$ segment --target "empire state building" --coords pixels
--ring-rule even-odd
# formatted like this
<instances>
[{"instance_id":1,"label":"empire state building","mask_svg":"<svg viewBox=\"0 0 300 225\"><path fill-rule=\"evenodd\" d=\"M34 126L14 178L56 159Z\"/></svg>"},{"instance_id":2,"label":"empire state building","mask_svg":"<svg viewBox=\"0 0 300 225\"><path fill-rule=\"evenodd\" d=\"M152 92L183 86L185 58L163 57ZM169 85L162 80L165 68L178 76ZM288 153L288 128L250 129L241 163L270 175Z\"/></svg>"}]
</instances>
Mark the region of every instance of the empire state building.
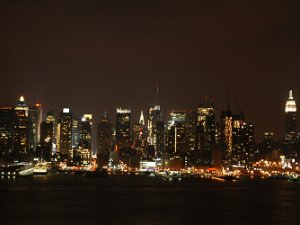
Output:
<instances>
[{"instance_id":1,"label":"empire state building","mask_svg":"<svg viewBox=\"0 0 300 225\"><path fill-rule=\"evenodd\" d=\"M292 90L289 90L289 96L287 101L286 102L285 110L286 118L286 122L285 120L286 126L286 133L285 137L286 141L290 142L294 142L296 137L296 128L297 130L296 123L296 113L297 111L295 99L294 100Z\"/></svg>"}]
</instances>

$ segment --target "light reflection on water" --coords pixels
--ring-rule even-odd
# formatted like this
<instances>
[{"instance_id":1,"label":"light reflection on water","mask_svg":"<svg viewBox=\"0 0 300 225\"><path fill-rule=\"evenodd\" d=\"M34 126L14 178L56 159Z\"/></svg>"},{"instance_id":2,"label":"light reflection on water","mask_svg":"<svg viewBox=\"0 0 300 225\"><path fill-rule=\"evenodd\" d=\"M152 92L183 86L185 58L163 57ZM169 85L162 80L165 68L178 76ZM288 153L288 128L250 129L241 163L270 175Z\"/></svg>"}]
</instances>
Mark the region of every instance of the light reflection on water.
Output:
<instances>
[{"instance_id":1,"label":"light reflection on water","mask_svg":"<svg viewBox=\"0 0 300 225\"><path fill-rule=\"evenodd\" d=\"M261 180L255 181L243 180L236 182L220 182L208 180L191 179L178 182L167 182L156 178L131 176L100 178L85 178L80 176L66 175L49 175L27 178L18 178L12 181L0 180L2 210L0 220L0 224L111 224L166 225L191 224L297 224L300 207L300 184L273 180Z\"/></svg>"}]
</instances>

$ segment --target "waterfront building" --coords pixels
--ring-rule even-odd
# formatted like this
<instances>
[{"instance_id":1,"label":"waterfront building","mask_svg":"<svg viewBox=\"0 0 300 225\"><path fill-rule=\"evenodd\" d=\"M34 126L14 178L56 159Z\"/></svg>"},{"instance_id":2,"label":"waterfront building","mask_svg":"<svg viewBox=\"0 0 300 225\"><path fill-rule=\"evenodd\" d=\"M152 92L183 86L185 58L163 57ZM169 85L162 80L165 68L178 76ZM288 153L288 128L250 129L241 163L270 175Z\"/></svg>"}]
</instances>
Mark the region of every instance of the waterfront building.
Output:
<instances>
[{"instance_id":1,"label":"waterfront building","mask_svg":"<svg viewBox=\"0 0 300 225\"><path fill-rule=\"evenodd\" d=\"M285 125L286 131L285 138L286 142L290 143L294 143L295 142L297 129L296 116L297 111L296 102L293 96L293 91L291 90L289 90L289 96L285 106Z\"/></svg>"},{"instance_id":2,"label":"waterfront building","mask_svg":"<svg viewBox=\"0 0 300 225\"><path fill-rule=\"evenodd\" d=\"M129 147L131 146L130 124L131 122L131 111L132 110L128 109L117 108L116 135L116 139L119 150L120 148Z\"/></svg>"},{"instance_id":3,"label":"waterfront building","mask_svg":"<svg viewBox=\"0 0 300 225\"><path fill-rule=\"evenodd\" d=\"M42 117L42 105L37 103L33 106L29 107L29 115L28 119L29 129L29 140L28 138L29 143L29 147L34 151L36 150L36 148L40 142L41 129Z\"/></svg>"},{"instance_id":4,"label":"waterfront building","mask_svg":"<svg viewBox=\"0 0 300 225\"><path fill-rule=\"evenodd\" d=\"M14 121L14 110L12 107L8 106L1 106L0 109L0 158L7 158L12 154L13 150L13 141Z\"/></svg>"},{"instance_id":5,"label":"waterfront building","mask_svg":"<svg viewBox=\"0 0 300 225\"><path fill-rule=\"evenodd\" d=\"M59 142L59 152L61 155L63 160L67 159L71 161L72 161L73 157L72 144L72 136L73 120L73 116L71 110L68 108L63 108L63 110L60 114L59 118L58 127L59 130L57 134L59 137L58 136Z\"/></svg>"},{"instance_id":6,"label":"waterfront building","mask_svg":"<svg viewBox=\"0 0 300 225\"><path fill-rule=\"evenodd\" d=\"M30 154L29 142L28 139L29 123L28 119L29 113L28 115L29 110L28 106L25 104L25 100L23 96L21 96L17 105L15 108L14 113L15 111L14 120L14 135L13 150L14 156L18 158L23 157Z\"/></svg>"},{"instance_id":7,"label":"waterfront building","mask_svg":"<svg viewBox=\"0 0 300 225\"><path fill-rule=\"evenodd\" d=\"M102 166L104 165L108 165L109 161L110 153L112 149L112 139L113 141L112 132L112 125L107 115L107 113L106 111L98 124L97 135L97 156L98 164Z\"/></svg>"}]
</instances>

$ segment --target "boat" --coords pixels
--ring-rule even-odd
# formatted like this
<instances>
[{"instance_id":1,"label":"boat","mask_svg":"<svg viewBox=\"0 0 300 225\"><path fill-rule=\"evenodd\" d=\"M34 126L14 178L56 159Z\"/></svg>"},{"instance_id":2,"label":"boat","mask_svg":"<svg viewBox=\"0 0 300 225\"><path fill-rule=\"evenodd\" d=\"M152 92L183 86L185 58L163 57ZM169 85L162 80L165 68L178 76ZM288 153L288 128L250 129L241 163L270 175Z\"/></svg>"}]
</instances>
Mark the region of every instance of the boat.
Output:
<instances>
[{"instance_id":1,"label":"boat","mask_svg":"<svg viewBox=\"0 0 300 225\"><path fill-rule=\"evenodd\" d=\"M47 174L48 170L47 169L47 165L46 163L38 162L40 163L36 163L34 166L33 170L33 174Z\"/></svg>"},{"instance_id":2,"label":"boat","mask_svg":"<svg viewBox=\"0 0 300 225\"><path fill-rule=\"evenodd\" d=\"M29 176L33 175L33 168L32 164L20 164L16 165L12 165L3 167L0 168L0 174L2 178L14 178L18 176Z\"/></svg>"},{"instance_id":3,"label":"boat","mask_svg":"<svg viewBox=\"0 0 300 225\"><path fill-rule=\"evenodd\" d=\"M234 181L239 180L239 178L235 176L229 175L222 175L218 176L214 176L210 177L214 180L223 181Z\"/></svg>"},{"instance_id":4,"label":"boat","mask_svg":"<svg viewBox=\"0 0 300 225\"><path fill-rule=\"evenodd\" d=\"M27 164L29 165L24 165L20 167L18 172L18 176L23 176L21 177L28 176L32 176L34 171L34 169L32 165L33 164Z\"/></svg>"}]
</instances>

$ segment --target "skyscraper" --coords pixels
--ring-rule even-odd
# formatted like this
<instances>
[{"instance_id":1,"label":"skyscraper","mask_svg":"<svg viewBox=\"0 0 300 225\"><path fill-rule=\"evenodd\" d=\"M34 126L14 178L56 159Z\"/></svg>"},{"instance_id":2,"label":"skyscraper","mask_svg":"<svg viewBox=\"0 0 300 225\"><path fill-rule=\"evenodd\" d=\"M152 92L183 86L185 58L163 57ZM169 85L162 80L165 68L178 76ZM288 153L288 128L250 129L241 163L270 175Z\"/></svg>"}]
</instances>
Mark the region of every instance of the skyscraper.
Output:
<instances>
[{"instance_id":1,"label":"skyscraper","mask_svg":"<svg viewBox=\"0 0 300 225\"><path fill-rule=\"evenodd\" d=\"M117 108L117 112L116 131L116 138L117 144L119 148L125 147L129 147L131 143L130 130L130 123L131 111L132 110L128 109Z\"/></svg>"},{"instance_id":2,"label":"skyscraper","mask_svg":"<svg viewBox=\"0 0 300 225\"><path fill-rule=\"evenodd\" d=\"M297 114L296 102L293 96L292 90L289 90L289 96L287 102L286 100L285 113L285 118L286 132L285 137L286 141L290 143L294 143L296 138L296 128L297 130L296 121L296 112Z\"/></svg>"},{"instance_id":3,"label":"skyscraper","mask_svg":"<svg viewBox=\"0 0 300 225\"><path fill-rule=\"evenodd\" d=\"M47 116L47 120L42 122L41 124L41 128L40 145L41 146L40 148L42 152L42 156L41 159L49 162L52 154L53 145L54 141L54 121L50 119L49 120L49 116Z\"/></svg>"},{"instance_id":4,"label":"skyscraper","mask_svg":"<svg viewBox=\"0 0 300 225\"><path fill-rule=\"evenodd\" d=\"M160 106L161 105L154 105L153 107L149 108L148 114L149 112L148 119L148 143L153 146L155 146L154 147L156 151L157 143L157 122L161 121L162 119L162 112Z\"/></svg>"},{"instance_id":5,"label":"skyscraper","mask_svg":"<svg viewBox=\"0 0 300 225\"><path fill-rule=\"evenodd\" d=\"M92 153L92 114L84 114L81 120L80 127L80 137L79 146L82 148L81 153L81 159L84 165L90 162L90 158Z\"/></svg>"},{"instance_id":6,"label":"skyscraper","mask_svg":"<svg viewBox=\"0 0 300 225\"><path fill-rule=\"evenodd\" d=\"M72 145L72 131L73 117L72 113L69 108L64 108L62 112L60 113L59 122L59 147L60 153L63 159L67 159L72 160L73 156Z\"/></svg>"},{"instance_id":7,"label":"skyscraper","mask_svg":"<svg viewBox=\"0 0 300 225\"><path fill-rule=\"evenodd\" d=\"M188 150L188 141L186 125L186 112L180 111L175 111L177 112L172 112L170 115L170 119L168 122L167 129L166 148L168 153L171 153L175 155L181 155L185 154Z\"/></svg>"},{"instance_id":8,"label":"skyscraper","mask_svg":"<svg viewBox=\"0 0 300 225\"><path fill-rule=\"evenodd\" d=\"M30 148L34 150L34 152L36 148L40 142L40 132L42 120L42 105L40 104L35 104L34 106L30 107L29 108L29 144Z\"/></svg>"},{"instance_id":9,"label":"skyscraper","mask_svg":"<svg viewBox=\"0 0 300 225\"><path fill-rule=\"evenodd\" d=\"M145 136L146 134L145 120L144 118L143 111L141 111L141 113L140 117L139 122L133 124L133 144L135 149L143 151L146 144Z\"/></svg>"},{"instance_id":10,"label":"skyscraper","mask_svg":"<svg viewBox=\"0 0 300 225\"><path fill-rule=\"evenodd\" d=\"M8 158L12 152L13 150L13 132L14 126L13 121L14 115L14 111L12 107L5 106L1 106L3 107L0 107L0 158Z\"/></svg>"},{"instance_id":11,"label":"skyscraper","mask_svg":"<svg viewBox=\"0 0 300 225\"><path fill-rule=\"evenodd\" d=\"M232 149L233 145L232 140L232 131L233 127L232 120L232 113L229 106L228 105L228 109L221 112L221 116L220 129L221 137L220 137L222 153L223 154L223 158L225 158L229 164L232 156Z\"/></svg>"},{"instance_id":12,"label":"skyscraper","mask_svg":"<svg viewBox=\"0 0 300 225\"><path fill-rule=\"evenodd\" d=\"M72 125L72 148L74 148L78 147L78 146L80 142L80 119L76 118L73 118Z\"/></svg>"},{"instance_id":13,"label":"skyscraper","mask_svg":"<svg viewBox=\"0 0 300 225\"><path fill-rule=\"evenodd\" d=\"M98 125L97 142L97 150L98 164L102 166L104 165L108 165L109 161L110 152L112 148L112 125L108 117L106 112L105 112Z\"/></svg>"},{"instance_id":14,"label":"skyscraper","mask_svg":"<svg viewBox=\"0 0 300 225\"><path fill-rule=\"evenodd\" d=\"M29 151L28 130L29 126L28 115L29 107L25 104L25 100L23 96L21 96L17 105L15 108L15 114L14 135L14 155L17 157L22 157L27 155L30 153Z\"/></svg>"},{"instance_id":15,"label":"skyscraper","mask_svg":"<svg viewBox=\"0 0 300 225\"><path fill-rule=\"evenodd\" d=\"M214 147L215 143L215 119L214 106L213 102L209 102L205 102L200 104L197 110L197 123L196 136L195 140L196 144L195 149L199 158L198 161L202 164L209 164L211 163L212 151Z\"/></svg>"}]
</instances>

